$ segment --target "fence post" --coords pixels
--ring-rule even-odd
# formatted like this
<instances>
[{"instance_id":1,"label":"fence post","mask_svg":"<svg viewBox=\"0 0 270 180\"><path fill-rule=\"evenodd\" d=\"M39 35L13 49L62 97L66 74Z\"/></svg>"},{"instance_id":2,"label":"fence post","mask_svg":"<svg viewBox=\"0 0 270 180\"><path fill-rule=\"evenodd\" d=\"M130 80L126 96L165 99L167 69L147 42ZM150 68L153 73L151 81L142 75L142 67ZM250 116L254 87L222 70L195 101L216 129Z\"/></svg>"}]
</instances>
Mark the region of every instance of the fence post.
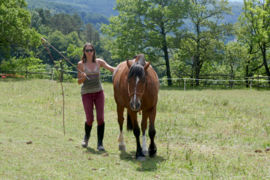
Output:
<instances>
[{"instance_id":1,"label":"fence post","mask_svg":"<svg viewBox=\"0 0 270 180\"><path fill-rule=\"evenodd\" d=\"M26 79L28 79L28 69L27 68L25 73L26 75Z\"/></svg>"},{"instance_id":2,"label":"fence post","mask_svg":"<svg viewBox=\"0 0 270 180\"><path fill-rule=\"evenodd\" d=\"M54 69L52 67L51 74L51 80L53 80L54 73Z\"/></svg>"},{"instance_id":3,"label":"fence post","mask_svg":"<svg viewBox=\"0 0 270 180\"><path fill-rule=\"evenodd\" d=\"M184 92L186 89L186 79L184 77Z\"/></svg>"},{"instance_id":4,"label":"fence post","mask_svg":"<svg viewBox=\"0 0 270 180\"><path fill-rule=\"evenodd\" d=\"M61 59L60 64L60 82L63 82L63 61Z\"/></svg>"}]
</instances>

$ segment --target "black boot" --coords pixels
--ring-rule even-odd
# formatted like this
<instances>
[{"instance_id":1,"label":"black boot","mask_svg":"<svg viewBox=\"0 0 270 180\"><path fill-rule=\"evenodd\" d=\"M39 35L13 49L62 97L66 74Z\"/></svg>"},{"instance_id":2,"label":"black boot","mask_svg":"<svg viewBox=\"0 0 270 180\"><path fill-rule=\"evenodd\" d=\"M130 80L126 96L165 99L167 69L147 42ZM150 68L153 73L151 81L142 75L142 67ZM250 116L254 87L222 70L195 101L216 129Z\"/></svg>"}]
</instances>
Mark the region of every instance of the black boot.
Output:
<instances>
[{"instance_id":1,"label":"black boot","mask_svg":"<svg viewBox=\"0 0 270 180\"><path fill-rule=\"evenodd\" d=\"M104 135L105 123L104 123L101 125L97 126L97 130L98 140L97 149L100 151L105 151L104 147L103 146L103 139Z\"/></svg>"},{"instance_id":2,"label":"black boot","mask_svg":"<svg viewBox=\"0 0 270 180\"><path fill-rule=\"evenodd\" d=\"M88 142L89 140L92 127L92 124L90 127L85 121L85 134L84 138L82 142L82 147L86 148L88 146Z\"/></svg>"}]
</instances>

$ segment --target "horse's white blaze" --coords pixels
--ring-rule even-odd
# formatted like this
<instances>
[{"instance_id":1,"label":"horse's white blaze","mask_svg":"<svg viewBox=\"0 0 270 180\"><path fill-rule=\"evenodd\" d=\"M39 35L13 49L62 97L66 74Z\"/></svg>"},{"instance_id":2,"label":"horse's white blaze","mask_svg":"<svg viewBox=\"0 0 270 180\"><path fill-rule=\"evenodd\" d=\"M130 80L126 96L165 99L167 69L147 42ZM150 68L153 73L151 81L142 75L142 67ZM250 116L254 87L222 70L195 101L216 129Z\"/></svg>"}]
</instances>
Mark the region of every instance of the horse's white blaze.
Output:
<instances>
[{"instance_id":1,"label":"horse's white blaze","mask_svg":"<svg viewBox=\"0 0 270 180\"><path fill-rule=\"evenodd\" d=\"M118 138L119 145L124 146L125 145L124 140L123 133L121 131Z\"/></svg>"},{"instance_id":2,"label":"horse's white blaze","mask_svg":"<svg viewBox=\"0 0 270 180\"><path fill-rule=\"evenodd\" d=\"M137 102L136 101L136 90L135 92L133 102ZM135 109L136 108L135 103L133 103L133 108Z\"/></svg>"},{"instance_id":3,"label":"horse's white blaze","mask_svg":"<svg viewBox=\"0 0 270 180\"><path fill-rule=\"evenodd\" d=\"M139 81L139 77L137 75L136 80L136 87Z\"/></svg>"},{"instance_id":4,"label":"horse's white blaze","mask_svg":"<svg viewBox=\"0 0 270 180\"><path fill-rule=\"evenodd\" d=\"M140 80L138 76L136 78L136 82L135 86L134 93L133 101L136 102L136 97L137 99L136 94L137 86L139 82L139 80ZM134 102L134 107L133 107L135 110L136 106L135 108L135 104Z\"/></svg>"},{"instance_id":5,"label":"horse's white blaze","mask_svg":"<svg viewBox=\"0 0 270 180\"><path fill-rule=\"evenodd\" d=\"M146 136L144 134L142 137L142 149L145 153L147 151L146 138Z\"/></svg>"}]
</instances>

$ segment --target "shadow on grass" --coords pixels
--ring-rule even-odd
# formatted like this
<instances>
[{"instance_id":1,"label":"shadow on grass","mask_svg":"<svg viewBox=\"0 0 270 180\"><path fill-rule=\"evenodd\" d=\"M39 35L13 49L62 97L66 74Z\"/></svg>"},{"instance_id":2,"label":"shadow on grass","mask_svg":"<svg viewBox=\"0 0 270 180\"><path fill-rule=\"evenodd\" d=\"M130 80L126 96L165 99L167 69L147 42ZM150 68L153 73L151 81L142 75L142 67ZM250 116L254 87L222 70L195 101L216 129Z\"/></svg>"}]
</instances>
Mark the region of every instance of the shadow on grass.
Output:
<instances>
[{"instance_id":1,"label":"shadow on grass","mask_svg":"<svg viewBox=\"0 0 270 180\"><path fill-rule=\"evenodd\" d=\"M157 155L156 156L152 158L148 156L147 155L144 161L142 161L136 160L135 156L136 152L135 151L129 152L127 152L121 151L120 158L122 160L129 161L137 164L140 166L135 170L140 171L156 171L157 169L157 165L166 160L162 157Z\"/></svg>"},{"instance_id":2,"label":"shadow on grass","mask_svg":"<svg viewBox=\"0 0 270 180\"><path fill-rule=\"evenodd\" d=\"M86 150L86 152L88 152L92 154L103 154L108 152L105 151L99 151L93 148L89 147L87 147Z\"/></svg>"}]
</instances>

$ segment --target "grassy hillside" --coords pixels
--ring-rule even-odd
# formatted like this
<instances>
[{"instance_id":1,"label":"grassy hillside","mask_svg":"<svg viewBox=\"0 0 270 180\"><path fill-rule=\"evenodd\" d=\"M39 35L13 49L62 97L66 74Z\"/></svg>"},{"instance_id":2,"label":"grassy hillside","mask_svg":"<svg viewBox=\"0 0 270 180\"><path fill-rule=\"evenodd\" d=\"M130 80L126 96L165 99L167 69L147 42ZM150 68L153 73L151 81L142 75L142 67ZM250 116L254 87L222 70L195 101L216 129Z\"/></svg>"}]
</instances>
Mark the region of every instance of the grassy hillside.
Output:
<instances>
[{"instance_id":1,"label":"grassy hillside","mask_svg":"<svg viewBox=\"0 0 270 180\"><path fill-rule=\"evenodd\" d=\"M65 97L66 136L63 135L62 118L62 100L60 84L49 80L0 80L0 177L4 179L139 179L263 179L270 178L270 155L268 149L269 145L270 127L269 121L270 111L269 91L243 90L203 90L199 91L193 90L187 91L168 89L160 89L156 123L156 141L158 150L156 158L148 158L142 162L135 160L135 139L132 133L124 131L127 148L127 153L119 153L117 140L119 131L113 96L112 84L104 83L104 87L106 99L105 116L106 127L104 145L107 151L103 153L96 152L96 121L94 124L89 149L81 149L80 145L83 135L84 114L80 96L80 87L74 83L64 83Z\"/></svg>"}]
</instances>

